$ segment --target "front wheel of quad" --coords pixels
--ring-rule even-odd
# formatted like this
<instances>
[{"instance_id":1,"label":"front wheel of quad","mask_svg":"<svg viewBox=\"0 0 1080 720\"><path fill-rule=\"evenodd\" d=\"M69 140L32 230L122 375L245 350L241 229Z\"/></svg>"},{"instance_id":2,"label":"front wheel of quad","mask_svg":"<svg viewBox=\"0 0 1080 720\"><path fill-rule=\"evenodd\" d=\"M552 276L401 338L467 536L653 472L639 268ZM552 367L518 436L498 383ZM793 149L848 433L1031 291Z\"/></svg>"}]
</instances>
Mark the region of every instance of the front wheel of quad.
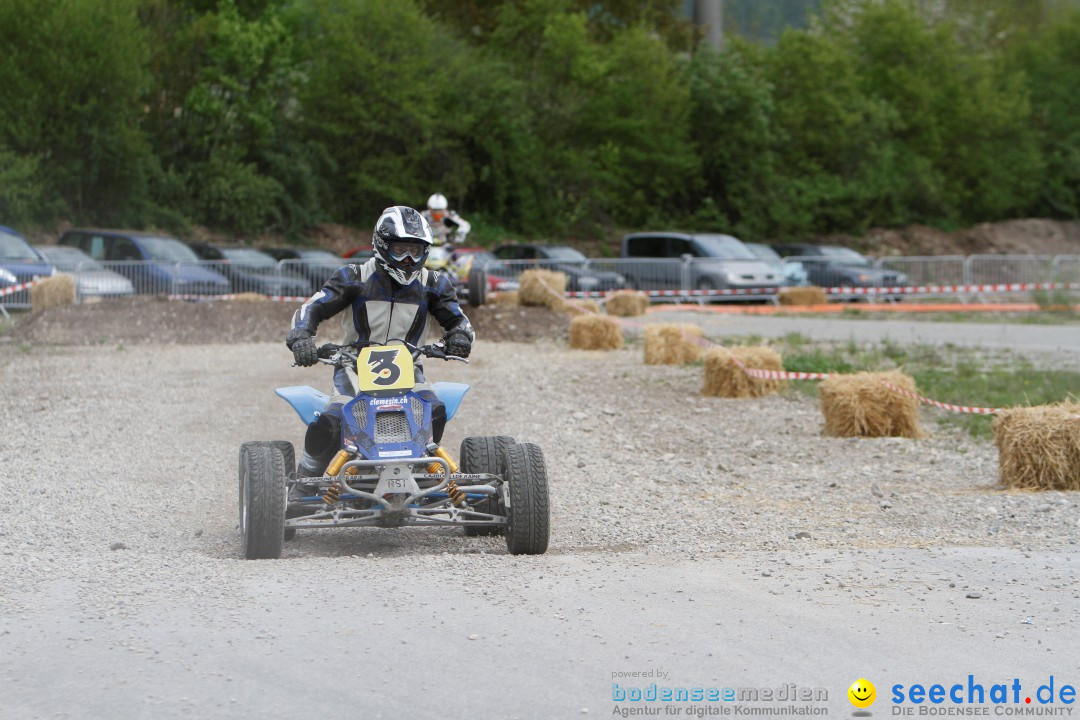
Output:
<instances>
[{"instance_id":1,"label":"front wheel of quad","mask_svg":"<svg viewBox=\"0 0 1080 720\"><path fill-rule=\"evenodd\" d=\"M287 494L285 460L280 449L270 442L245 443L241 448L239 461L240 529L244 555L248 559L275 559L280 557L284 540L284 529Z\"/></svg>"},{"instance_id":2,"label":"front wheel of quad","mask_svg":"<svg viewBox=\"0 0 1080 720\"><path fill-rule=\"evenodd\" d=\"M506 448L513 446L516 442L514 438L509 436L479 436L465 438L460 446L461 472L468 474L479 473L487 473L502 476L504 472L504 456ZM498 495L494 495L480 502L476 509L481 512L498 515L504 515L505 511ZM465 536L485 536L505 533L505 526L464 526Z\"/></svg>"},{"instance_id":3,"label":"front wheel of quad","mask_svg":"<svg viewBox=\"0 0 1080 720\"><path fill-rule=\"evenodd\" d=\"M532 443L518 443L507 448L504 455L506 480L508 485L509 504L506 543L510 554L544 554L549 544L549 497L546 467L541 447Z\"/></svg>"}]
</instances>

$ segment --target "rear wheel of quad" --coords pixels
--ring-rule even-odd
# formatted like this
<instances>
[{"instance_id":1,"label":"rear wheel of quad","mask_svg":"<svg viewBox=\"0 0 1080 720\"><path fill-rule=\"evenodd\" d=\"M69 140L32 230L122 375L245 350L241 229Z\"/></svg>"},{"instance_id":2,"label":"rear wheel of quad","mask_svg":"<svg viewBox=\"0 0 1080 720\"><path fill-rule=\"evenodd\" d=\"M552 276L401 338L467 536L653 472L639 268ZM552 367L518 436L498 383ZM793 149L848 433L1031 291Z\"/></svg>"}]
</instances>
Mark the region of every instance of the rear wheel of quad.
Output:
<instances>
[{"instance_id":1,"label":"rear wheel of quad","mask_svg":"<svg viewBox=\"0 0 1080 720\"><path fill-rule=\"evenodd\" d=\"M293 479L297 469L296 464L294 447L290 441L277 440L270 443L279 450L283 457L286 479ZM286 528L284 532L284 539L286 542L294 539L297 531L293 528Z\"/></svg>"},{"instance_id":2,"label":"rear wheel of quad","mask_svg":"<svg viewBox=\"0 0 1080 720\"><path fill-rule=\"evenodd\" d=\"M275 559L280 557L284 538L284 526L287 497L285 462L280 449L270 442L245 443L241 448L239 462L240 528L244 554L247 559Z\"/></svg>"},{"instance_id":3,"label":"rear wheel of quad","mask_svg":"<svg viewBox=\"0 0 1080 720\"><path fill-rule=\"evenodd\" d=\"M467 278L468 304L473 307L479 307L485 304L487 297L487 272L481 268L472 268L468 274Z\"/></svg>"},{"instance_id":4,"label":"rear wheel of quad","mask_svg":"<svg viewBox=\"0 0 1080 720\"><path fill-rule=\"evenodd\" d=\"M549 497L546 467L541 447L532 443L519 443L507 448L504 456L509 495L508 522L506 541L510 554L542 554L547 550L549 539Z\"/></svg>"},{"instance_id":5,"label":"rear wheel of quad","mask_svg":"<svg viewBox=\"0 0 1080 720\"><path fill-rule=\"evenodd\" d=\"M460 447L461 473L488 473L502 476L505 471L504 458L505 450L515 444L515 438L508 436L479 436L465 438ZM498 515L505 515L504 509L498 494L478 503L477 511ZM465 536L485 536L505 533L505 526L464 526Z\"/></svg>"}]
</instances>

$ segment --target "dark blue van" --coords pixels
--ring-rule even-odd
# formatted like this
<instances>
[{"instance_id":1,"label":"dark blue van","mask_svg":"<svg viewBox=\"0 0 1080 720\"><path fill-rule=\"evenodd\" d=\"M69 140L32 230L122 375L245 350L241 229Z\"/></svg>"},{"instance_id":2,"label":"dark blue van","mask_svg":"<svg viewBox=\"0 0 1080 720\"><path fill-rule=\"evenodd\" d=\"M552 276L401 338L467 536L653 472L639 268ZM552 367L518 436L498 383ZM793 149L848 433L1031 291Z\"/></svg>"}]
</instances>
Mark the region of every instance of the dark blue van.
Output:
<instances>
[{"instance_id":1,"label":"dark blue van","mask_svg":"<svg viewBox=\"0 0 1080 720\"><path fill-rule=\"evenodd\" d=\"M164 293L188 295L218 295L230 293L230 282L220 273L200 265L200 258L185 244L178 239L159 234L122 230L74 229L64 233L58 242L62 245L77 247L112 270L130 279L136 292L142 294Z\"/></svg>"}]
</instances>

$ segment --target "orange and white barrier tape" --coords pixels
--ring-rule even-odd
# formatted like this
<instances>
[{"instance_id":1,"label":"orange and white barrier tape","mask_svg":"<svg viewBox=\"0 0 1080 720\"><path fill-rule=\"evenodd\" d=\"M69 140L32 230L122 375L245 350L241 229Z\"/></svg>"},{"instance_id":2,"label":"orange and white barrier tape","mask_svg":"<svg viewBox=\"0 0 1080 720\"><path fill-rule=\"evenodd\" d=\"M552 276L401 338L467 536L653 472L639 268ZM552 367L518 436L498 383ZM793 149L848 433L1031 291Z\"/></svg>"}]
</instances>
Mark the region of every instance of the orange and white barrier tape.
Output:
<instances>
[{"instance_id":1,"label":"orange and white barrier tape","mask_svg":"<svg viewBox=\"0 0 1080 720\"><path fill-rule=\"evenodd\" d=\"M882 384L891 390L902 395L950 412L966 414L989 415L997 414L1001 409L960 405L938 401L907 390L887 381L881 380ZM732 353L732 361L749 377L760 379L783 380L827 380L835 374L829 373L783 371L748 368ZM699 338L700 343L705 346L716 346L705 338Z\"/></svg>"},{"instance_id":2,"label":"orange and white barrier tape","mask_svg":"<svg viewBox=\"0 0 1080 720\"><path fill-rule=\"evenodd\" d=\"M171 294L166 297L170 300L202 300L206 301L229 300L235 300L239 296L235 294L209 295L189 294ZM264 299L269 301L286 302L304 302L308 300L308 296L262 295Z\"/></svg>"},{"instance_id":3,"label":"orange and white barrier tape","mask_svg":"<svg viewBox=\"0 0 1080 720\"><path fill-rule=\"evenodd\" d=\"M999 413L1002 408L988 408L958 405L934 400L926 397L919 394L902 388L886 381L880 381L886 386L895 392L941 409L955 413L985 415L991 415Z\"/></svg>"},{"instance_id":4,"label":"orange and white barrier tape","mask_svg":"<svg viewBox=\"0 0 1080 720\"><path fill-rule=\"evenodd\" d=\"M1080 283L1004 283L998 284L951 285L900 286L890 287L832 287L825 290L828 295L849 296L880 295L946 294L944 295L962 294L1026 292L1038 290L1057 290L1080 289Z\"/></svg>"},{"instance_id":5,"label":"orange and white barrier tape","mask_svg":"<svg viewBox=\"0 0 1080 720\"><path fill-rule=\"evenodd\" d=\"M0 289L0 297L3 297L24 290L31 288L41 282L41 280L35 280L27 282L21 283L6 288Z\"/></svg>"},{"instance_id":6,"label":"orange and white barrier tape","mask_svg":"<svg viewBox=\"0 0 1080 720\"><path fill-rule=\"evenodd\" d=\"M957 285L937 285L870 287L854 287L838 286L824 289L827 295L842 296L907 295L940 295L1025 292L1040 290L1073 290L1080 289L1080 283L1051 283L1012 283ZM734 288L691 290L642 290L638 291L652 298L739 296L768 296L777 295L782 288L778 287L766 287L764 288ZM564 296L570 298L604 298L616 291L567 291Z\"/></svg>"},{"instance_id":7,"label":"orange and white barrier tape","mask_svg":"<svg viewBox=\"0 0 1080 720\"><path fill-rule=\"evenodd\" d=\"M732 361L749 377L760 379L781 380L826 380L833 376L833 373L785 371L749 368L731 353ZM907 390L886 381L880 381L889 389L902 395L950 412L966 414L989 415L997 414L1001 409L960 405L938 401ZM722 347L703 337L694 336L684 333L684 337L705 347ZM647 324L639 322L615 318L623 325L645 328ZM546 289L555 296L559 294L545 284ZM593 313L592 309L582 308L586 313Z\"/></svg>"},{"instance_id":8,"label":"orange and white barrier tape","mask_svg":"<svg viewBox=\"0 0 1080 720\"><path fill-rule=\"evenodd\" d=\"M688 290L639 290L633 292L639 292L649 297L700 297L723 296L767 296L776 295L779 291L780 287L766 287L764 288L735 288ZM568 291L564 293L565 297L572 298L605 298L618 290L610 291Z\"/></svg>"}]
</instances>

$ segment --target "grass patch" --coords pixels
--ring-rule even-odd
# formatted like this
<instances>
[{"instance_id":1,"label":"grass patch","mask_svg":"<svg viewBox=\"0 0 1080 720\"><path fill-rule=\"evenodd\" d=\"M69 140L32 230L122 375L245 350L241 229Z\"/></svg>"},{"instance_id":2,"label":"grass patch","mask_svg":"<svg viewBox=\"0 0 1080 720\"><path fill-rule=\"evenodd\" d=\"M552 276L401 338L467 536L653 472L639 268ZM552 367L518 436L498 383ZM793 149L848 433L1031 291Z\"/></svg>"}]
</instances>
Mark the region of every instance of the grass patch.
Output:
<instances>
[{"instance_id":1,"label":"grass patch","mask_svg":"<svg viewBox=\"0 0 1080 720\"><path fill-rule=\"evenodd\" d=\"M1080 372L1037 369L1021 357L991 358L976 350L952 346L940 347L920 345L904 346L894 342L864 346L848 343L836 345L789 346L779 340L786 370L799 372L844 373L900 369L914 377L921 394L942 402L987 407L1007 407L1048 404L1075 398L1080 386ZM989 437L992 416L963 415L932 410L942 425L962 427L976 437ZM793 382L794 391L817 397L817 382Z\"/></svg>"}]
</instances>

